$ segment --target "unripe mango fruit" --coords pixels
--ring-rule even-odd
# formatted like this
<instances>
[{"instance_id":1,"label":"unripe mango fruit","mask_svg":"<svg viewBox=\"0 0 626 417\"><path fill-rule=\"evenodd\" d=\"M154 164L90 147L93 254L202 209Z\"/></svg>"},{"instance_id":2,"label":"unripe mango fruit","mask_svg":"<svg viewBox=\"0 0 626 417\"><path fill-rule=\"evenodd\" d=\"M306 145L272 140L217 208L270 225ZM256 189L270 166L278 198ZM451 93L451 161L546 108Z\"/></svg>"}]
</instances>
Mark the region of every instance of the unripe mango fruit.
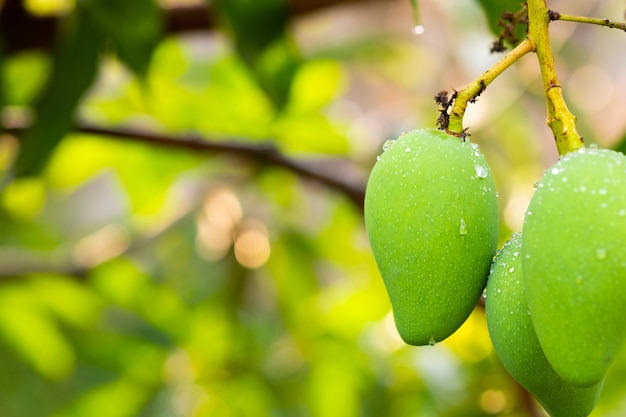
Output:
<instances>
[{"instance_id":1,"label":"unripe mango fruit","mask_svg":"<svg viewBox=\"0 0 626 417\"><path fill-rule=\"evenodd\" d=\"M524 220L522 244L524 280L527 300L538 339L550 364L563 379L580 386L591 386L601 381L626 336L626 158L623 154L605 149L583 148L565 155L544 173L531 200Z\"/></svg>"},{"instance_id":2,"label":"unripe mango fruit","mask_svg":"<svg viewBox=\"0 0 626 417\"><path fill-rule=\"evenodd\" d=\"M549 414L553 417L585 417L594 409L602 387L602 382L590 387L579 387L563 380L552 368L541 349L535 333L525 296L522 272L521 234L514 234L510 240L499 250L493 263L486 287L485 311L489 333L495 350L503 366L514 379L535 396Z\"/></svg>"},{"instance_id":3,"label":"unripe mango fruit","mask_svg":"<svg viewBox=\"0 0 626 417\"><path fill-rule=\"evenodd\" d=\"M370 175L366 189L364 212L366 228L376 262L387 289L399 334L406 343L414 345L433 344L448 337L467 319L483 290L497 243L498 215L497 201L494 183L488 165L476 144L467 142L439 130L427 129L405 133L392 143L379 158Z\"/></svg>"}]
</instances>

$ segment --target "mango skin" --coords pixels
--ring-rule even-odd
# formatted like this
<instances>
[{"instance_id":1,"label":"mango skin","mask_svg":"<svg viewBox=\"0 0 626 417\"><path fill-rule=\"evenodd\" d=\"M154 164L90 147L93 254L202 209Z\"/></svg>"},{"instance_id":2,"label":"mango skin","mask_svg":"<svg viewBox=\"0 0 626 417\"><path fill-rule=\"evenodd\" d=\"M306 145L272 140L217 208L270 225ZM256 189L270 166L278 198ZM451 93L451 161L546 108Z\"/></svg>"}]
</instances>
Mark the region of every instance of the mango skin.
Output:
<instances>
[{"instance_id":1,"label":"mango skin","mask_svg":"<svg viewBox=\"0 0 626 417\"><path fill-rule=\"evenodd\" d=\"M412 345L432 345L448 337L466 320L482 293L497 244L498 211L495 187L488 165L476 144L465 142L442 131L426 129L411 131L400 136L379 158L372 170L366 189L364 209L365 224L372 250L389 295L398 332L405 342Z\"/></svg>"},{"instance_id":2,"label":"mango skin","mask_svg":"<svg viewBox=\"0 0 626 417\"><path fill-rule=\"evenodd\" d=\"M563 380L550 365L541 348L535 332L526 300L522 275L521 234L517 233L499 250L493 263L486 287L485 311L489 333L496 352L502 364L509 374L525 388L532 393L552 417L584 417L589 415L595 406L602 388L602 382L590 387L579 387Z\"/></svg>"},{"instance_id":3,"label":"mango skin","mask_svg":"<svg viewBox=\"0 0 626 417\"><path fill-rule=\"evenodd\" d=\"M550 364L563 379L580 386L591 386L601 381L626 337L625 311L626 301L626 158L623 154L605 149L584 148L566 155L544 173L530 202L523 226L523 272L527 300L538 339Z\"/></svg>"}]
</instances>

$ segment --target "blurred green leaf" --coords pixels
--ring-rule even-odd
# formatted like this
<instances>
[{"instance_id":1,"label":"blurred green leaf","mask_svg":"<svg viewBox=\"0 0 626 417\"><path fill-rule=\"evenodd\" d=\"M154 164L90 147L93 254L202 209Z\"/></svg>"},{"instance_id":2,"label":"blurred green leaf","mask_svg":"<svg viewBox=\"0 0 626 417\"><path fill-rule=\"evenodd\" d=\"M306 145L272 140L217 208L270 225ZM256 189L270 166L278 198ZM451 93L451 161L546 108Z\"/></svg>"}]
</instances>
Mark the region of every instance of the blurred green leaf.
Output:
<instances>
[{"instance_id":1,"label":"blurred green leaf","mask_svg":"<svg viewBox=\"0 0 626 417\"><path fill-rule=\"evenodd\" d=\"M25 52L13 55L5 59L3 71L3 86L6 100L5 104L22 106L25 105L30 105L46 81L46 77L50 69L50 60L48 56L40 51L25 51Z\"/></svg>"},{"instance_id":2,"label":"blurred green leaf","mask_svg":"<svg viewBox=\"0 0 626 417\"><path fill-rule=\"evenodd\" d=\"M8 285L0 288L0 334L8 344L13 346L19 355L45 377L53 379L60 379L65 377L73 370L75 363L75 354L73 348L54 322L41 305L29 292L26 288Z\"/></svg>"},{"instance_id":3,"label":"blurred green leaf","mask_svg":"<svg viewBox=\"0 0 626 417\"><path fill-rule=\"evenodd\" d=\"M129 417L135 416L141 409L149 399L151 395L151 390L129 378L125 377L106 383L94 388L85 393L66 409L60 412L53 414L53 417L80 417L84 416Z\"/></svg>"},{"instance_id":4,"label":"blurred green leaf","mask_svg":"<svg viewBox=\"0 0 626 417\"><path fill-rule=\"evenodd\" d=\"M519 0L476 0L483 10L487 19L491 32L498 37L504 28L499 23L501 19L503 12L509 12L511 13L519 11L523 2ZM525 32L525 27L518 25L515 29L515 35L517 39L523 39Z\"/></svg>"},{"instance_id":5,"label":"blurred green leaf","mask_svg":"<svg viewBox=\"0 0 626 417\"><path fill-rule=\"evenodd\" d=\"M98 56L101 39L99 34L85 18L80 8L63 22L63 30L60 36L60 43L55 53L52 72L35 108L36 116L33 126L27 131L22 140L22 147L15 165L16 176L25 176L37 173L44 166L53 150L72 126L76 106L86 90L92 83L97 72Z\"/></svg>"},{"instance_id":6,"label":"blurred green leaf","mask_svg":"<svg viewBox=\"0 0 626 417\"><path fill-rule=\"evenodd\" d=\"M216 6L232 32L239 54L251 69L258 81L279 109L286 103L292 79L300 61L295 45L287 34L288 12L286 0L216 0Z\"/></svg>"},{"instance_id":7,"label":"blurred green leaf","mask_svg":"<svg viewBox=\"0 0 626 417\"><path fill-rule=\"evenodd\" d=\"M89 21L100 33L105 38L111 40L120 59L133 71L139 76L145 76L148 68L151 56L162 36L162 20L160 10L155 0L88 0L80 3Z\"/></svg>"},{"instance_id":8,"label":"blurred green leaf","mask_svg":"<svg viewBox=\"0 0 626 417\"><path fill-rule=\"evenodd\" d=\"M48 275L40 275L34 278L28 283L32 293L42 305L59 319L66 323L82 328L88 328L98 321L103 305L103 301L93 292L90 289L66 276L46 274Z\"/></svg>"}]
</instances>

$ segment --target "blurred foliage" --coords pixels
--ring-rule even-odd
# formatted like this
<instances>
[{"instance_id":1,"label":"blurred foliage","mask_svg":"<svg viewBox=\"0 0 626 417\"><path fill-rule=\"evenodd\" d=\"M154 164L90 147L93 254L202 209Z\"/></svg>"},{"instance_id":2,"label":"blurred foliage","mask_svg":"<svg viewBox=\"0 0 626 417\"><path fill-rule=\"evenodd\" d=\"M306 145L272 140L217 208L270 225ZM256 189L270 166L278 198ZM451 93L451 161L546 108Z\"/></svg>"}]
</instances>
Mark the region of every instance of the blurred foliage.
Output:
<instances>
[{"instance_id":1,"label":"blurred foliage","mask_svg":"<svg viewBox=\"0 0 626 417\"><path fill-rule=\"evenodd\" d=\"M194 133L218 143L231 140L253 148L269 141L295 161L325 169L324 161L347 160L363 180L385 140L413 127L433 127L438 113L432 97L439 90L460 87L499 58L488 53L493 20L511 2L419 2L424 35L415 36L411 1L360 2L294 18L283 0L217 1L219 28L188 34L164 35L162 8L175 2L92 0L78 1L25 1L31 13L61 18L56 50L25 50L2 58L3 124L33 123L24 133L0 135L0 328L0 415L68 417L385 416L529 416L529 402L495 357L480 307L454 336L434 347L405 347L395 330L387 297L365 236L360 208L345 196L285 168L230 155L161 147L136 137L112 138L73 130L75 122L184 135ZM472 140L480 144L493 169L500 195L501 242L518 229L533 184L556 155L547 127L541 87L529 57L496 81L467 112ZM577 114L589 141L611 147L626 131L616 120L611 131L597 114L622 105L617 93L605 107ZM626 352L611 370L596 416L623 416ZM563 47L560 66L569 75L568 57L580 58L580 45L567 52L571 32L555 30L555 47ZM626 88L621 77L608 75L612 89ZM608 44L591 37L589 49Z\"/></svg>"}]
</instances>

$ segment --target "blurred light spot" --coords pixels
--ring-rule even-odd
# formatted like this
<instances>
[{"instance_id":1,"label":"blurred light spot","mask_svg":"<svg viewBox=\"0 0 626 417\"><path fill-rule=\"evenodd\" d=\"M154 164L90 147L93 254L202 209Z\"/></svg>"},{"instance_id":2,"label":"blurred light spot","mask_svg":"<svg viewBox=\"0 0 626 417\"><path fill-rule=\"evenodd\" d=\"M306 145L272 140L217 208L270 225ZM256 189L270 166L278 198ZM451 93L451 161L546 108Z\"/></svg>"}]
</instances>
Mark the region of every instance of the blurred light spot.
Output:
<instances>
[{"instance_id":1,"label":"blurred light spot","mask_svg":"<svg viewBox=\"0 0 626 417\"><path fill-rule=\"evenodd\" d=\"M257 268L261 266L268 260L271 251L270 248L269 237L267 229L263 223L257 220L252 219L248 219L243 224L240 231L235 240L235 256L238 262L245 267L250 268Z\"/></svg>"},{"instance_id":2,"label":"blurred light spot","mask_svg":"<svg viewBox=\"0 0 626 417\"><path fill-rule=\"evenodd\" d=\"M417 35L420 35L424 33L425 31L425 29L423 25L416 25L413 29L413 33Z\"/></svg>"},{"instance_id":3,"label":"blurred light spot","mask_svg":"<svg viewBox=\"0 0 626 417\"><path fill-rule=\"evenodd\" d=\"M73 252L73 259L76 264L83 267L92 267L121 254L128 249L131 240L130 235L126 228L117 224L110 224L87 236L78 241L75 246Z\"/></svg>"},{"instance_id":4,"label":"blurred light spot","mask_svg":"<svg viewBox=\"0 0 626 417\"><path fill-rule=\"evenodd\" d=\"M490 414L499 414L505 409L507 405L507 401L506 396L502 391L496 390L486 390L481 394L480 399L480 405L482 409L486 412Z\"/></svg>"},{"instance_id":5,"label":"blurred light spot","mask_svg":"<svg viewBox=\"0 0 626 417\"><path fill-rule=\"evenodd\" d=\"M600 67L592 65L587 65L576 70L571 76L567 84L566 92L573 104L583 111L592 112L596 112L601 110L607 106L612 100L614 89L614 83L607 71Z\"/></svg>"},{"instance_id":6,"label":"blurred light spot","mask_svg":"<svg viewBox=\"0 0 626 417\"><path fill-rule=\"evenodd\" d=\"M504 210L504 221L509 228L514 231L521 231L522 229L525 213L528 207L533 191L529 191L519 192L511 196L508 201Z\"/></svg>"},{"instance_id":7,"label":"blurred light spot","mask_svg":"<svg viewBox=\"0 0 626 417\"><path fill-rule=\"evenodd\" d=\"M414 350L415 360L415 365L422 379L432 394L436 401L444 401L450 405L461 404L465 399L467 394L466 387L466 376L464 372L464 364L444 346L439 344L432 348Z\"/></svg>"},{"instance_id":8,"label":"blurred light spot","mask_svg":"<svg viewBox=\"0 0 626 417\"><path fill-rule=\"evenodd\" d=\"M443 344L451 348L454 353L465 362L477 362L483 360L492 352L493 346L490 339L485 321L485 317L484 310L476 308L462 326L452 335L445 340Z\"/></svg>"},{"instance_id":9,"label":"blurred light spot","mask_svg":"<svg viewBox=\"0 0 626 417\"><path fill-rule=\"evenodd\" d=\"M202 417L206 416L217 417L227 417L231 415L228 405L222 398L207 392L202 386L195 384L187 384L176 389L173 394L170 401L171 407L174 415L178 417Z\"/></svg>"},{"instance_id":10,"label":"blurred light spot","mask_svg":"<svg viewBox=\"0 0 626 417\"><path fill-rule=\"evenodd\" d=\"M209 260L216 260L221 258L226 255L233 241L234 230L242 220L242 208L238 199L234 192L227 188L223 188L212 192L206 198L204 202L203 209L197 220L198 234L196 243L197 249L200 255Z\"/></svg>"},{"instance_id":11,"label":"blurred light spot","mask_svg":"<svg viewBox=\"0 0 626 417\"><path fill-rule=\"evenodd\" d=\"M194 380L195 374L193 367L193 363L187 352L181 349L178 349L169 355L163 366L163 378L165 382L175 385L188 384Z\"/></svg>"},{"instance_id":12,"label":"blurred light spot","mask_svg":"<svg viewBox=\"0 0 626 417\"><path fill-rule=\"evenodd\" d=\"M265 370L269 375L278 378L283 378L289 375L293 375L305 363L302 357L302 355L293 339L287 337L283 337L275 342L270 348L267 355L267 359L264 364Z\"/></svg>"},{"instance_id":13,"label":"blurred light spot","mask_svg":"<svg viewBox=\"0 0 626 417\"><path fill-rule=\"evenodd\" d=\"M75 5L75 0L26 0L25 3L26 9L30 12L36 15L42 16L49 15L56 15L66 13L70 11Z\"/></svg>"},{"instance_id":14,"label":"blurred light spot","mask_svg":"<svg viewBox=\"0 0 626 417\"><path fill-rule=\"evenodd\" d=\"M21 127L28 126L32 124L34 120L34 115L33 110L27 107L23 106L12 105L8 105L0 110L0 119L3 126L12 127Z\"/></svg>"},{"instance_id":15,"label":"blurred light spot","mask_svg":"<svg viewBox=\"0 0 626 417\"><path fill-rule=\"evenodd\" d=\"M384 336L386 348L391 350L395 350L405 345L405 344L398 332L397 328L395 324L395 320L392 311L386 315L383 322L384 324Z\"/></svg>"},{"instance_id":16,"label":"blurred light spot","mask_svg":"<svg viewBox=\"0 0 626 417\"><path fill-rule=\"evenodd\" d=\"M367 346L384 353L387 354L406 346L404 342L401 338L396 328L392 312L390 311L383 319L375 322L372 322L365 333L366 338L362 341L367 344Z\"/></svg>"}]
</instances>

